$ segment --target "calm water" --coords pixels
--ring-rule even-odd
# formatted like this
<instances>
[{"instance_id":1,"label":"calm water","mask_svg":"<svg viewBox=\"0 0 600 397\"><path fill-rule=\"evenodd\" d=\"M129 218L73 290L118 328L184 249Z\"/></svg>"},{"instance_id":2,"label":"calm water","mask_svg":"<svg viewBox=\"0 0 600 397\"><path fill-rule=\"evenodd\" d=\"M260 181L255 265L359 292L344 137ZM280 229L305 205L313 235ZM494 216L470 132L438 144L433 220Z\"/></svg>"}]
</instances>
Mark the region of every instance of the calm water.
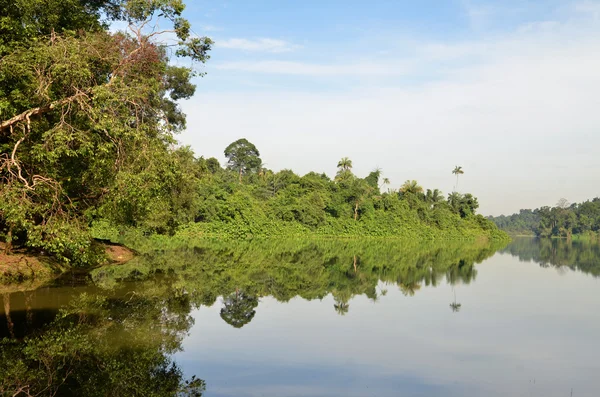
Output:
<instances>
[{"instance_id":1,"label":"calm water","mask_svg":"<svg viewBox=\"0 0 600 397\"><path fill-rule=\"evenodd\" d=\"M31 291L6 292L3 296L4 315L0 315L0 337L4 337L0 369L0 395L27 384L46 394L56 390L61 395L174 395L178 392L206 396L595 396L600 395L600 317L600 245L520 239L503 248L481 245L466 246L404 245L397 243L322 242L202 243L199 247L152 252L122 266L98 269L90 275L70 276L52 285Z\"/></svg>"}]
</instances>

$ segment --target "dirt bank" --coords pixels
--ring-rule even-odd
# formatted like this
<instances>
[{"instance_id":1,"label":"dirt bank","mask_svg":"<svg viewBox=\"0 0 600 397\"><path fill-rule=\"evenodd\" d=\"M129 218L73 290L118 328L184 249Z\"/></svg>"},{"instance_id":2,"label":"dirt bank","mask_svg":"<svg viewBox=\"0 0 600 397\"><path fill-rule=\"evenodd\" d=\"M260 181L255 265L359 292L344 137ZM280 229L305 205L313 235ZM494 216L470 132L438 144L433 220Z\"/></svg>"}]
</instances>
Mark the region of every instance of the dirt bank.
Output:
<instances>
[{"instance_id":1,"label":"dirt bank","mask_svg":"<svg viewBox=\"0 0 600 397\"><path fill-rule=\"evenodd\" d=\"M30 284L34 279L36 285L48 281L69 269L67 265L61 265L44 256L38 255L34 255L24 250L16 250L8 255L4 253L4 243L0 242L0 285L23 284L21 287L25 287L25 284ZM107 259L107 264L122 264L132 259L136 255L133 251L123 246L110 244L103 244Z\"/></svg>"}]
</instances>

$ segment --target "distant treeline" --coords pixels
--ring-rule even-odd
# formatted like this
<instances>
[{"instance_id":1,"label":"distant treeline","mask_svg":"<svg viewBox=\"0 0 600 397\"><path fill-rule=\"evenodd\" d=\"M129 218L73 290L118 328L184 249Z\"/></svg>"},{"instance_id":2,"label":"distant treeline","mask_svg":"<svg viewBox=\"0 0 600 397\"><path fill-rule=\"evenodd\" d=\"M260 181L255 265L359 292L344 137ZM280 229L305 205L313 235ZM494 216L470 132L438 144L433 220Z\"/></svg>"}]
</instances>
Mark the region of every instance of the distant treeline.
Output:
<instances>
[{"instance_id":1,"label":"distant treeline","mask_svg":"<svg viewBox=\"0 0 600 397\"><path fill-rule=\"evenodd\" d=\"M561 199L554 207L545 206L534 210L528 209L523 209L518 213L509 216L487 217L491 220L501 229L511 234L534 235L541 237L570 237L573 235L596 235L600 230L600 198L596 198L580 203L569 204L565 199Z\"/></svg>"}]
</instances>

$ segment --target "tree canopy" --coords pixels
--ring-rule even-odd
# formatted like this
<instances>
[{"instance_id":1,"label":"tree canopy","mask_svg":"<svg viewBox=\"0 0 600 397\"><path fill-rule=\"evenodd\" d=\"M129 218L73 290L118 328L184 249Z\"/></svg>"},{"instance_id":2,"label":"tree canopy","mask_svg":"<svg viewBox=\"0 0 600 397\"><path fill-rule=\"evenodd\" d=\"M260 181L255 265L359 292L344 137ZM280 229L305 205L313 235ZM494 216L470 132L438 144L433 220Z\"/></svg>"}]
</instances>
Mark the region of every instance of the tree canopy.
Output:
<instances>
[{"instance_id":1,"label":"tree canopy","mask_svg":"<svg viewBox=\"0 0 600 397\"><path fill-rule=\"evenodd\" d=\"M257 171L259 167L261 167L262 163L258 149L250 142L247 139L243 138L232 143L224 150L224 154L228 161L227 165L228 169L234 170L238 172L240 184L242 179L242 175L251 171Z\"/></svg>"},{"instance_id":2,"label":"tree canopy","mask_svg":"<svg viewBox=\"0 0 600 397\"><path fill-rule=\"evenodd\" d=\"M207 60L212 41L204 37L191 37L189 23L182 15L185 6L180 0L74 1L19 1L2 3L2 22L0 26L0 156L0 230L9 246L13 241L30 247L43 249L66 261L91 262L81 252L92 252L84 227L98 215L134 225L161 223L160 230L175 225L180 217L174 213L173 189L184 188L187 176L181 172L181 163L189 160L182 152L173 155L174 134L185 127L185 116L177 105L178 100L192 97L195 88L190 80L197 73L191 68L172 65L170 61L173 56L187 57L202 64ZM109 24L115 21L128 23L125 31L110 31ZM161 36L168 33L176 37L175 48L161 42ZM156 28L160 22L171 27L162 31Z\"/></svg>"},{"instance_id":3,"label":"tree canopy","mask_svg":"<svg viewBox=\"0 0 600 397\"><path fill-rule=\"evenodd\" d=\"M495 222L497 226L506 231L513 234L517 234L536 235L540 237L570 237L574 235L585 235L596 236L600 231L600 198L593 199L580 203L569 204L566 199L560 199L554 207L545 206L533 210L529 209L523 209L518 213L507 216L489 217L489 219Z\"/></svg>"}]
</instances>

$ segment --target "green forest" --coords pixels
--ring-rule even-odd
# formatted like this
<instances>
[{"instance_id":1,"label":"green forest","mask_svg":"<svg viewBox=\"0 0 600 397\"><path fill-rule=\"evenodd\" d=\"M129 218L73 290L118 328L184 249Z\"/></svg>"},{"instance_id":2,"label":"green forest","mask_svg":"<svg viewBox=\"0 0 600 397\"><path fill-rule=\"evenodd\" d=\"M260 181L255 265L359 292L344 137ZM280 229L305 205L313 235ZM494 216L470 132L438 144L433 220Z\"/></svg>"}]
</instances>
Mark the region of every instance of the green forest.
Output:
<instances>
[{"instance_id":1,"label":"green forest","mask_svg":"<svg viewBox=\"0 0 600 397\"><path fill-rule=\"evenodd\" d=\"M534 235L540 237L559 237L570 238L574 235L579 236L597 237L600 230L600 198L596 198L584 202L571 204L563 198L553 207L545 206L534 210L524 209L518 213L508 216L489 217L499 228L511 234L526 235Z\"/></svg>"},{"instance_id":2,"label":"green forest","mask_svg":"<svg viewBox=\"0 0 600 397\"><path fill-rule=\"evenodd\" d=\"M0 3L0 223L0 238L6 255L18 248L45 254L70 265L85 266L101 263L105 255L92 237L114 239L121 233L134 229L143 234L181 234L194 237L219 236L229 238L312 235L318 236L395 237L418 239L439 239L508 238L492 222L477 214L478 202L472 194L454 192L445 197L438 189L425 189L412 179L393 189L378 168L366 176L354 176L351 159L341 159L334 179L320 172L300 176L289 170L274 172L265 168L257 147L243 138L223 149L228 162L223 166L214 158L205 159L177 143L176 134L186 128L186 120L178 102L191 97L196 91L192 79L203 76L201 65L209 60L212 39L197 36L183 15L185 5L179 0L18 0ZM122 30L110 29L114 22L128 26ZM459 166L451 172L458 178L464 172Z\"/></svg>"}]
</instances>

